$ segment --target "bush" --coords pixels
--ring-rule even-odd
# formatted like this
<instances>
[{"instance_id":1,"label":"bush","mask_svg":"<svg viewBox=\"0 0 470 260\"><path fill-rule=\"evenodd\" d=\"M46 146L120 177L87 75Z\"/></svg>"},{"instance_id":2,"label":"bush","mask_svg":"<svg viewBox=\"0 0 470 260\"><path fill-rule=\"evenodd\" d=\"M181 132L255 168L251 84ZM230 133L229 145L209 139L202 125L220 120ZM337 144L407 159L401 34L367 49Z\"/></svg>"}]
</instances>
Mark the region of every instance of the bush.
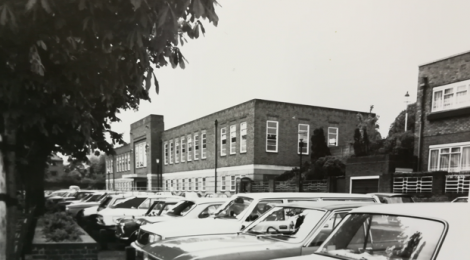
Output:
<instances>
[{"instance_id":1,"label":"bush","mask_svg":"<svg viewBox=\"0 0 470 260\"><path fill-rule=\"evenodd\" d=\"M59 242L68 241L73 242L77 241L81 241L80 235L83 234L75 223L71 214L64 212L57 212L45 214L43 218L44 223L43 229L43 233L47 241Z\"/></svg>"}]
</instances>

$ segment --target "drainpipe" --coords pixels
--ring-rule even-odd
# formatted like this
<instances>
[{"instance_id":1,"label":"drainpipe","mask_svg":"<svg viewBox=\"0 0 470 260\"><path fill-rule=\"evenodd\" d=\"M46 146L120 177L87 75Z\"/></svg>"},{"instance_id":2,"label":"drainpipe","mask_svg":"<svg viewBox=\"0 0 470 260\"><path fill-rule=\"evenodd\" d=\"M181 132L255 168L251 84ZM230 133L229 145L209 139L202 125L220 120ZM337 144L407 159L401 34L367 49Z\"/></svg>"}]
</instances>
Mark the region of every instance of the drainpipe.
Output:
<instances>
[{"instance_id":1,"label":"drainpipe","mask_svg":"<svg viewBox=\"0 0 470 260\"><path fill-rule=\"evenodd\" d=\"M218 164L217 166L218 153L217 146L218 142L217 138L218 132L218 122L219 121L215 120L215 154L214 152L215 158L215 173L214 190L215 192L213 193L217 193L217 170Z\"/></svg>"},{"instance_id":2,"label":"drainpipe","mask_svg":"<svg viewBox=\"0 0 470 260\"><path fill-rule=\"evenodd\" d=\"M422 145L423 127L425 120L424 116L425 116L424 110L425 112L426 89L428 86L428 79L427 77L423 77L421 82L420 87L422 90L421 103L420 124L418 135L418 153L417 151L418 157L418 161L417 170L419 173L422 169L421 170L422 158L421 153L422 149Z\"/></svg>"}]
</instances>

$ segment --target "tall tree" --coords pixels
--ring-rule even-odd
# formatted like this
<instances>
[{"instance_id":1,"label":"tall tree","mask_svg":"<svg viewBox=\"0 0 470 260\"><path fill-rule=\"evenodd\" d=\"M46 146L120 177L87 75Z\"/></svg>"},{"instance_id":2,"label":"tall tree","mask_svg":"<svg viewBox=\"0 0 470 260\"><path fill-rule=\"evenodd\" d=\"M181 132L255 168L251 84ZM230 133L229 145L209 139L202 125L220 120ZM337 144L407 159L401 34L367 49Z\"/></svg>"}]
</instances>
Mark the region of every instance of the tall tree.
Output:
<instances>
[{"instance_id":1,"label":"tall tree","mask_svg":"<svg viewBox=\"0 0 470 260\"><path fill-rule=\"evenodd\" d=\"M326 156L331 155L329 148L327 144L323 128L319 127L321 128L314 129L313 134L311 138L311 160L312 164L315 163L315 162L318 158Z\"/></svg>"},{"instance_id":2,"label":"tall tree","mask_svg":"<svg viewBox=\"0 0 470 260\"><path fill-rule=\"evenodd\" d=\"M110 123L120 121L116 114L125 109L138 109L141 100L149 100L149 92L152 82L158 94L159 86L154 70L167 65L185 67L186 61L179 48L189 38L193 39L205 32L201 19L205 19L217 26L218 20L215 10L216 0L166 0L162 1L134 0L5 0L0 3L0 109L1 113L0 130L8 146L4 149L9 195L14 194L15 166L18 162L18 169L26 182L27 195L30 202L42 208L44 204L44 172L48 155L55 151L78 158L84 158L91 145L107 153L113 153L113 144L106 141L106 134L110 135L113 143L123 142L121 136L110 129ZM7 220L9 229L7 241L12 241L14 216L10 214L14 208L9 208ZM6 245L8 252L0 251L0 258L13 259L12 246Z\"/></svg>"}]
</instances>

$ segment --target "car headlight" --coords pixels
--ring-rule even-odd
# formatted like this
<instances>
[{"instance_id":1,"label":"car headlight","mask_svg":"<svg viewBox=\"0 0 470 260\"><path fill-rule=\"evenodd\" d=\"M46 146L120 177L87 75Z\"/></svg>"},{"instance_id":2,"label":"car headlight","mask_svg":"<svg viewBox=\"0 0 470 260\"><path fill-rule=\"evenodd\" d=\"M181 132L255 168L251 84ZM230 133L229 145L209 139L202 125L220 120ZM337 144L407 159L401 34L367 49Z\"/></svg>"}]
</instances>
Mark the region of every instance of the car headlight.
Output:
<instances>
[{"instance_id":1,"label":"car headlight","mask_svg":"<svg viewBox=\"0 0 470 260\"><path fill-rule=\"evenodd\" d=\"M96 219L97 223L101 225L105 225L104 220L103 222L103 217L101 216L97 216Z\"/></svg>"},{"instance_id":2,"label":"car headlight","mask_svg":"<svg viewBox=\"0 0 470 260\"><path fill-rule=\"evenodd\" d=\"M119 224L119 221L123 218L121 217L113 217L113 222L117 224L118 222Z\"/></svg>"},{"instance_id":3,"label":"car headlight","mask_svg":"<svg viewBox=\"0 0 470 260\"><path fill-rule=\"evenodd\" d=\"M154 234L150 234L149 237L149 243L152 243L157 242L162 240L162 237L159 235Z\"/></svg>"}]
</instances>

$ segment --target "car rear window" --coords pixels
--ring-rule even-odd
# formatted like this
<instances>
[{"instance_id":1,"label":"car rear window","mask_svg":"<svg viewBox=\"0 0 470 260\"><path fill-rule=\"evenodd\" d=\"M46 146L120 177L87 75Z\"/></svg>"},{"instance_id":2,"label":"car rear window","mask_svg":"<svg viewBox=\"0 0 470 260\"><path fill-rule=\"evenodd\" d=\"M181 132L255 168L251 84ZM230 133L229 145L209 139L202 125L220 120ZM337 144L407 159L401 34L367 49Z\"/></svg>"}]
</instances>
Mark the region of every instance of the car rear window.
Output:
<instances>
[{"instance_id":1,"label":"car rear window","mask_svg":"<svg viewBox=\"0 0 470 260\"><path fill-rule=\"evenodd\" d=\"M110 208L132 208L132 207L136 208L147 198L137 197L132 197L134 198L129 198L125 199L114 205L110 206Z\"/></svg>"}]
</instances>

